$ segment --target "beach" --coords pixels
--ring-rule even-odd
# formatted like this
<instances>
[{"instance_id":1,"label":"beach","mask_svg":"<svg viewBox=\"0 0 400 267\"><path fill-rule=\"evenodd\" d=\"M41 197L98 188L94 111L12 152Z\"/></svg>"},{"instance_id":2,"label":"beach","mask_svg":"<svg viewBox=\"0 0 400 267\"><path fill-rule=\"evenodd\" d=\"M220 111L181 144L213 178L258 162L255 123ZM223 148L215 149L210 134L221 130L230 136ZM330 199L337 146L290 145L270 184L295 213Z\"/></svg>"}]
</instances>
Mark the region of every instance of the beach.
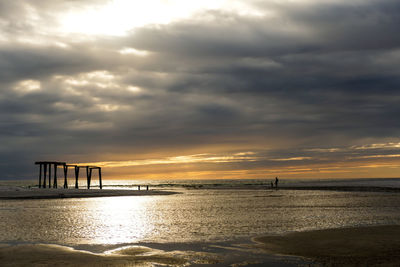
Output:
<instances>
[{"instance_id":1,"label":"beach","mask_svg":"<svg viewBox=\"0 0 400 267\"><path fill-rule=\"evenodd\" d=\"M392 225L390 226L382 226L360 227L299 232L276 236L267 236L254 238L254 241L258 242L260 247L271 253L299 256L314 260L326 266L400 266L400 225Z\"/></svg>"},{"instance_id":2,"label":"beach","mask_svg":"<svg viewBox=\"0 0 400 267\"><path fill-rule=\"evenodd\" d=\"M272 266L283 267L306 266L396 266L400 263L399 258L400 196L397 191L398 180L389 180L382 185L363 181L351 183L345 182L316 183L285 184L278 190L268 188L259 181L205 181L150 184L150 190L137 190L140 181L115 182L104 189L40 189L33 186L0 185L0 258L2 266L182 266Z\"/></svg>"},{"instance_id":3,"label":"beach","mask_svg":"<svg viewBox=\"0 0 400 267\"><path fill-rule=\"evenodd\" d=\"M69 189L59 188L27 188L12 186L0 187L0 199L43 199L66 198L78 198L101 197L124 196L134 196L157 195L166 195L175 194L175 192L156 190L132 190L104 189L77 189L73 188Z\"/></svg>"},{"instance_id":4,"label":"beach","mask_svg":"<svg viewBox=\"0 0 400 267\"><path fill-rule=\"evenodd\" d=\"M333 229L292 233L284 235L257 237L253 239L255 248L260 248L266 252L265 257L259 256L257 260L246 258L245 253L260 253L255 250L251 250L251 244L234 247L234 246L221 247L226 253L206 252L199 246L195 248L189 246L173 244L169 251L136 245L119 247L98 252L94 252L58 245L46 244L0 245L0 258L2 266L122 266L152 266L156 265L183 266L198 264L209 266L263 266L262 263L274 264L270 266L400 266L400 226L394 226L380 226ZM293 258L285 258L287 255L306 258L304 260ZM211 247L219 245L207 244ZM231 263L237 261L236 265Z\"/></svg>"}]
</instances>

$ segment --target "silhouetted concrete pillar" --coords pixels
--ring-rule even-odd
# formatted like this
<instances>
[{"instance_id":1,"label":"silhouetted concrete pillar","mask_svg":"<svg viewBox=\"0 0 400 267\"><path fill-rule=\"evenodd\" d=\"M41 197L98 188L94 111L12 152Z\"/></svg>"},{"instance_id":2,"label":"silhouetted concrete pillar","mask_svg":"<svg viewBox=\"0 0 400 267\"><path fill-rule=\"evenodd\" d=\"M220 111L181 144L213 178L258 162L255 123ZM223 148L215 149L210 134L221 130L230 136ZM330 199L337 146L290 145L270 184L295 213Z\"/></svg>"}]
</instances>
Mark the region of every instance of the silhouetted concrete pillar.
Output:
<instances>
[{"instance_id":1,"label":"silhouetted concrete pillar","mask_svg":"<svg viewBox=\"0 0 400 267\"><path fill-rule=\"evenodd\" d=\"M102 189L102 180L101 171L101 167L99 167L98 171L99 169L99 181L100 189Z\"/></svg>"},{"instance_id":2,"label":"silhouetted concrete pillar","mask_svg":"<svg viewBox=\"0 0 400 267\"><path fill-rule=\"evenodd\" d=\"M75 166L75 188L77 189L79 188L78 183L79 171L79 167L77 166Z\"/></svg>"},{"instance_id":3,"label":"silhouetted concrete pillar","mask_svg":"<svg viewBox=\"0 0 400 267\"><path fill-rule=\"evenodd\" d=\"M64 186L62 187L67 188L68 188L67 175L68 170L68 166L64 164L63 166L64 174Z\"/></svg>"},{"instance_id":4,"label":"silhouetted concrete pillar","mask_svg":"<svg viewBox=\"0 0 400 267\"><path fill-rule=\"evenodd\" d=\"M53 184L53 188L57 188L58 187L57 182L57 163L54 163L54 177Z\"/></svg>"},{"instance_id":5,"label":"silhouetted concrete pillar","mask_svg":"<svg viewBox=\"0 0 400 267\"><path fill-rule=\"evenodd\" d=\"M51 188L51 168L52 166L51 165L53 164L49 163L49 169L48 184L48 188Z\"/></svg>"},{"instance_id":6,"label":"silhouetted concrete pillar","mask_svg":"<svg viewBox=\"0 0 400 267\"><path fill-rule=\"evenodd\" d=\"M93 166L88 166L68 165L64 162L48 161L38 161L34 163L39 166L39 176L38 178L39 182L38 187L41 188L51 187L56 188L58 187L58 176L57 178L58 167L61 166L63 167L64 177L64 183L63 187L68 188L68 167L74 167L75 171L75 188L79 188L79 172L80 168L86 167L87 184L87 188L90 189L91 181L92 174L94 169L98 170L99 180L99 186L102 190L102 178L101 167ZM52 177L52 169L54 165L54 173ZM43 181L41 180L43 175Z\"/></svg>"},{"instance_id":7,"label":"silhouetted concrete pillar","mask_svg":"<svg viewBox=\"0 0 400 267\"><path fill-rule=\"evenodd\" d=\"M86 166L87 180L87 189L90 189L91 178L92 170L89 166Z\"/></svg>"},{"instance_id":8,"label":"silhouetted concrete pillar","mask_svg":"<svg viewBox=\"0 0 400 267\"><path fill-rule=\"evenodd\" d=\"M47 172L47 164L44 164L44 169L43 184L43 188L46 188L46 184Z\"/></svg>"},{"instance_id":9,"label":"silhouetted concrete pillar","mask_svg":"<svg viewBox=\"0 0 400 267\"><path fill-rule=\"evenodd\" d=\"M38 164L40 165L39 178L39 182L38 187L41 188L41 184L42 170L42 164Z\"/></svg>"}]
</instances>

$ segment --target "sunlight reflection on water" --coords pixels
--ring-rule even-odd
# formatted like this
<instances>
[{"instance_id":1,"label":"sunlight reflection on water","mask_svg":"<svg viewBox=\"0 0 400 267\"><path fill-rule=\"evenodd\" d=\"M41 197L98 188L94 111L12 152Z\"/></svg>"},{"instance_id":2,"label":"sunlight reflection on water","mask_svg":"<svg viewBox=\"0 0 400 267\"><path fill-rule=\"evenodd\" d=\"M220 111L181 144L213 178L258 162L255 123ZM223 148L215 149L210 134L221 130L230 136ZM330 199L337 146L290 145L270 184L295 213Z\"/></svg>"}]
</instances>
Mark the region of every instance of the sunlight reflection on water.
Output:
<instances>
[{"instance_id":1,"label":"sunlight reflection on water","mask_svg":"<svg viewBox=\"0 0 400 267\"><path fill-rule=\"evenodd\" d=\"M152 232L154 228L153 221L147 212L149 205L154 205L157 200L156 198L142 197L135 198L129 197L115 197L111 198L103 198L88 202L88 207L87 216L89 218L86 224L94 226L93 232L94 230L92 242L100 244L110 244L136 242L141 240Z\"/></svg>"},{"instance_id":2,"label":"sunlight reflection on water","mask_svg":"<svg viewBox=\"0 0 400 267\"><path fill-rule=\"evenodd\" d=\"M389 193L370 193L315 191L294 191L284 190L280 191L260 190L184 190L183 194L164 196L114 197L78 199L12 200L0 202L0 242L39 242L71 245L82 244L113 244L147 242L159 242L223 241L266 234L276 234L285 232L361 225L400 224L400 195Z\"/></svg>"}]
</instances>

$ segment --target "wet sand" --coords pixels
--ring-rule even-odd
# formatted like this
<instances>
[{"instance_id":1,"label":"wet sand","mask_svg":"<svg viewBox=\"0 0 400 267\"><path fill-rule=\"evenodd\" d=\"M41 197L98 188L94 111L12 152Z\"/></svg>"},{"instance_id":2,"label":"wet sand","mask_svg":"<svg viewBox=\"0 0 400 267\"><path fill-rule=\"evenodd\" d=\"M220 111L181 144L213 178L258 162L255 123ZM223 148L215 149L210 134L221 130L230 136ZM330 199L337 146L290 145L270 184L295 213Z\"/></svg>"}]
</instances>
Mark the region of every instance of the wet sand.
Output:
<instances>
[{"instance_id":1,"label":"wet sand","mask_svg":"<svg viewBox=\"0 0 400 267\"><path fill-rule=\"evenodd\" d=\"M134 246L123 248L117 250L107 251L103 253L94 253L86 251L78 250L68 247L56 245L36 244L27 244L25 245L13 245L15 246L3 245L0 246L0 258L1 266L154 266L154 264L181 266L188 262L183 258L174 256L162 251L154 250L146 247Z\"/></svg>"},{"instance_id":2,"label":"wet sand","mask_svg":"<svg viewBox=\"0 0 400 267\"><path fill-rule=\"evenodd\" d=\"M252 244L244 243L225 243L159 243L115 245L96 245L92 246L82 245L74 248L62 245L44 244L0 244L0 266L7 266L108 266L112 267L131 266L174 266L178 267L187 266L225 266L238 267L242 266L255 267L265 266L286 267L306 266L308 262L298 257L286 257L272 255L262 252Z\"/></svg>"},{"instance_id":3,"label":"wet sand","mask_svg":"<svg viewBox=\"0 0 400 267\"><path fill-rule=\"evenodd\" d=\"M291 233L280 236L267 236L255 238L254 241L258 242L260 247L270 253L285 255L301 256L313 260L326 266L400 266L400 226L395 225L393 226L376 226L338 229L320 230L315 231Z\"/></svg>"},{"instance_id":4,"label":"wet sand","mask_svg":"<svg viewBox=\"0 0 400 267\"><path fill-rule=\"evenodd\" d=\"M129 190L107 189L65 189L61 188L57 189L50 188L33 188L11 187L0 187L0 199L43 199L66 198L78 198L99 197L122 196L134 196L157 195L166 195L175 194L176 192L165 191L155 190Z\"/></svg>"}]
</instances>

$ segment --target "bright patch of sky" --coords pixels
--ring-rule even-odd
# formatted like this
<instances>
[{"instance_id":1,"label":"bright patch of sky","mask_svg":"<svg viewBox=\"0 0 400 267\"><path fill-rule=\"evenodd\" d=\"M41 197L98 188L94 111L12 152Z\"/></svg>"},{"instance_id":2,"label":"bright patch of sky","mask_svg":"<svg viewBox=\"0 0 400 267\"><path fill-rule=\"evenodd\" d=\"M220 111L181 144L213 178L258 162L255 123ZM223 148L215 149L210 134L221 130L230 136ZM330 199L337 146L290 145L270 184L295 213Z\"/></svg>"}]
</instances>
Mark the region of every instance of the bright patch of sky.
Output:
<instances>
[{"instance_id":1,"label":"bright patch of sky","mask_svg":"<svg viewBox=\"0 0 400 267\"><path fill-rule=\"evenodd\" d=\"M80 33L90 35L112 35L116 36L123 35L136 28L151 24L166 24L174 21L191 17L197 13L208 10L212 10L230 12L245 16L261 16L264 14L245 2L239 1L217 0L190 1L184 0L155 0L141 1L119 0L115 0L109 2L103 6L94 8L88 8L78 11L72 11L65 14L61 18L62 31L67 32Z\"/></svg>"}]
</instances>

